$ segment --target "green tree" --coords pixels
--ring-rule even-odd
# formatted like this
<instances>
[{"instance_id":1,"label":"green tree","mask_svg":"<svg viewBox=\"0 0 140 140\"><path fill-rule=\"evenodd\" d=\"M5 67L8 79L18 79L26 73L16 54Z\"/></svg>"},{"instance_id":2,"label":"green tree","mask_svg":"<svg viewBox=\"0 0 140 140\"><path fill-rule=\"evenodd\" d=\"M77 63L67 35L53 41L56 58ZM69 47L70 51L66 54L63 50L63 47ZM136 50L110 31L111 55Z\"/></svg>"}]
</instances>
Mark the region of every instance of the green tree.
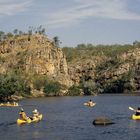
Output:
<instances>
[{"instance_id":1,"label":"green tree","mask_svg":"<svg viewBox=\"0 0 140 140\"><path fill-rule=\"evenodd\" d=\"M19 33L20 36L23 35L23 31L20 30Z\"/></svg>"},{"instance_id":2,"label":"green tree","mask_svg":"<svg viewBox=\"0 0 140 140\"><path fill-rule=\"evenodd\" d=\"M13 31L14 35L17 35L18 33L18 29L14 29Z\"/></svg>"},{"instance_id":3,"label":"green tree","mask_svg":"<svg viewBox=\"0 0 140 140\"><path fill-rule=\"evenodd\" d=\"M46 96L57 96L59 93L61 89L61 84L57 82L46 82L44 89L44 91L46 94Z\"/></svg>"},{"instance_id":4,"label":"green tree","mask_svg":"<svg viewBox=\"0 0 140 140\"><path fill-rule=\"evenodd\" d=\"M13 35L10 31L8 34L7 32L7 37L9 38L13 37Z\"/></svg>"},{"instance_id":5,"label":"green tree","mask_svg":"<svg viewBox=\"0 0 140 140\"><path fill-rule=\"evenodd\" d=\"M33 84L36 89L39 90L43 88L47 82L47 77L46 76L36 75L38 76L34 76Z\"/></svg>"},{"instance_id":6,"label":"green tree","mask_svg":"<svg viewBox=\"0 0 140 140\"><path fill-rule=\"evenodd\" d=\"M41 34L45 35L46 31L44 27L43 29L42 27Z\"/></svg>"},{"instance_id":7,"label":"green tree","mask_svg":"<svg viewBox=\"0 0 140 140\"><path fill-rule=\"evenodd\" d=\"M84 83L82 84L84 84L83 88L85 96L86 95L94 95L97 91L96 82L95 84L94 80L87 80L89 81L84 81Z\"/></svg>"},{"instance_id":8,"label":"green tree","mask_svg":"<svg viewBox=\"0 0 140 140\"><path fill-rule=\"evenodd\" d=\"M0 31L0 40L3 40L5 33L2 31Z\"/></svg>"},{"instance_id":9,"label":"green tree","mask_svg":"<svg viewBox=\"0 0 140 140\"><path fill-rule=\"evenodd\" d=\"M6 101L11 99L11 95L23 93L29 94L30 92L30 88L26 82L19 76L14 74L10 74L6 75L0 75L0 100L2 101Z\"/></svg>"},{"instance_id":10,"label":"green tree","mask_svg":"<svg viewBox=\"0 0 140 140\"><path fill-rule=\"evenodd\" d=\"M76 86L75 85L71 86L68 90L68 95L73 96L77 96L81 94L81 90L80 90L79 86Z\"/></svg>"},{"instance_id":11,"label":"green tree","mask_svg":"<svg viewBox=\"0 0 140 140\"><path fill-rule=\"evenodd\" d=\"M53 39L55 47L59 47L60 43L60 41L58 37L59 36L55 36Z\"/></svg>"}]
</instances>

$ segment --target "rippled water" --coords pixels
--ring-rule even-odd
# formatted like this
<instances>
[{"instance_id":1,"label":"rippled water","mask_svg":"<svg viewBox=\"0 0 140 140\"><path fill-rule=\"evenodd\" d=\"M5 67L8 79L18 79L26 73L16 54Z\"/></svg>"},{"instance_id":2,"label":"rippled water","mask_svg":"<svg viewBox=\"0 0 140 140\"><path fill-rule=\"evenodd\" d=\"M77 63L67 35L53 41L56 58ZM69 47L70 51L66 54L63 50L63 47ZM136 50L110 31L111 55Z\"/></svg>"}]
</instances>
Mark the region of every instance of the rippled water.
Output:
<instances>
[{"instance_id":1,"label":"rippled water","mask_svg":"<svg viewBox=\"0 0 140 140\"><path fill-rule=\"evenodd\" d=\"M82 97L52 97L46 98L32 99L22 100L20 103L26 111L28 115L31 115L31 111L36 107L43 115L43 120L37 123L26 124L21 126L17 125L16 122L20 108L20 107L11 108L9 107L0 107L0 140L139 140L140 134L140 121L135 121L130 118L134 111L129 110L128 107L131 106L135 108L139 105L140 107L140 96L108 95L104 95L102 96L98 96L94 97L90 96ZM103 116L107 117L113 120L115 124L107 126L96 126L92 125L93 120L98 117L102 117ZM95 107L91 108L85 106L82 104L90 99L94 100L97 103Z\"/></svg>"}]
</instances>

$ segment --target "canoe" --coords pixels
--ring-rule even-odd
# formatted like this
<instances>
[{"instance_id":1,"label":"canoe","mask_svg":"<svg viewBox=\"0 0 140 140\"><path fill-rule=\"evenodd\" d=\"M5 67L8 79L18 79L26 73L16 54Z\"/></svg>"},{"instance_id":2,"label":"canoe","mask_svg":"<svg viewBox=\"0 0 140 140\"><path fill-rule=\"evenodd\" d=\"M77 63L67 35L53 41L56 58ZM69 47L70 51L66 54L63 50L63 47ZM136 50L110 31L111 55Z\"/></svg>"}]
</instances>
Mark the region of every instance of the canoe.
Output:
<instances>
[{"instance_id":1,"label":"canoe","mask_svg":"<svg viewBox=\"0 0 140 140\"><path fill-rule=\"evenodd\" d=\"M31 120L30 118L27 120L17 119L17 124L21 125L20 124L30 123L37 122L41 120L42 120L43 116L41 113L38 118Z\"/></svg>"},{"instance_id":2,"label":"canoe","mask_svg":"<svg viewBox=\"0 0 140 140\"><path fill-rule=\"evenodd\" d=\"M133 114L132 117L133 120L140 120L140 115L137 115Z\"/></svg>"},{"instance_id":3,"label":"canoe","mask_svg":"<svg viewBox=\"0 0 140 140\"><path fill-rule=\"evenodd\" d=\"M85 107L86 106L92 107L96 105L96 103L88 104L90 103L84 103Z\"/></svg>"},{"instance_id":4,"label":"canoe","mask_svg":"<svg viewBox=\"0 0 140 140\"><path fill-rule=\"evenodd\" d=\"M16 107L20 105L18 105L6 104L0 104L0 106L2 106L6 107L4 106L9 107Z\"/></svg>"}]
</instances>

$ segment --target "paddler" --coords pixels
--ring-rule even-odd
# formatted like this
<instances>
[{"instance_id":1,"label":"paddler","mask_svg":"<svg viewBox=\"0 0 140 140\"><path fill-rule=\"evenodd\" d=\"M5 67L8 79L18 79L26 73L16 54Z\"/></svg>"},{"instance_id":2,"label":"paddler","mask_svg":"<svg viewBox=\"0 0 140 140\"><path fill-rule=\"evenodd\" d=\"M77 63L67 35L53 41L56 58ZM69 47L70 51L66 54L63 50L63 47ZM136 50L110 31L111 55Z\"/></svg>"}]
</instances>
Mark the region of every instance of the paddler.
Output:
<instances>
[{"instance_id":1,"label":"paddler","mask_svg":"<svg viewBox=\"0 0 140 140\"><path fill-rule=\"evenodd\" d=\"M33 117L31 118L35 119L39 117L39 113L37 109L35 109L31 112L33 113Z\"/></svg>"},{"instance_id":2,"label":"paddler","mask_svg":"<svg viewBox=\"0 0 140 140\"><path fill-rule=\"evenodd\" d=\"M93 104L92 100L90 99L88 102L89 106L92 106Z\"/></svg>"},{"instance_id":3,"label":"paddler","mask_svg":"<svg viewBox=\"0 0 140 140\"><path fill-rule=\"evenodd\" d=\"M140 116L140 107L138 107L136 111L136 115L135 113L136 116Z\"/></svg>"},{"instance_id":4,"label":"paddler","mask_svg":"<svg viewBox=\"0 0 140 140\"><path fill-rule=\"evenodd\" d=\"M26 113L25 113L23 108L21 108L21 110L19 114L20 115L20 119L23 120L27 121L29 118L30 117L27 117Z\"/></svg>"}]
</instances>

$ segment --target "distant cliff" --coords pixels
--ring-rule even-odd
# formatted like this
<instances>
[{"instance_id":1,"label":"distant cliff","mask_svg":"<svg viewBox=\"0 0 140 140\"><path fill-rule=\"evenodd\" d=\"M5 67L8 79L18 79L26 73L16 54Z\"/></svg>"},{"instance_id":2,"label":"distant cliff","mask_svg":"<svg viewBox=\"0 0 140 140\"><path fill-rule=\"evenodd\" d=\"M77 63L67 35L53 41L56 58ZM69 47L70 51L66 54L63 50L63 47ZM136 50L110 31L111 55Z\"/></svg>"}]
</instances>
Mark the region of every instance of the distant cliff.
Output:
<instances>
[{"instance_id":1,"label":"distant cliff","mask_svg":"<svg viewBox=\"0 0 140 140\"><path fill-rule=\"evenodd\" d=\"M63 48L64 53L65 52L68 63L69 74L75 86L76 85L82 87L84 94L88 95L102 93L128 93L139 92L140 90L140 43L138 42L137 44L129 45L110 45L112 46L106 45L100 45L94 46L90 44L86 45L82 44L78 46L75 48Z\"/></svg>"},{"instance_id":2,"label":"distant cliff","mask_svg":"<svg viewBox=\"0 0 140 140\"><path fill-rule=\"evenodd\" d=\"M5 95L8 99L12 95L33 96L53 96L76 95L91 95L101 93L116 93L135 92L140 90L140 43L138 42L132 45L113 45L109 46L100 45L94 46L90 44L86 45L82 44L74 48L60 48L55 44L54 40L50 39L45 35L37 33L32 35L28 34L12 36L0 41L0 88L0 94L0 98L5 99Z\"/></svg>"}]
</instances>

